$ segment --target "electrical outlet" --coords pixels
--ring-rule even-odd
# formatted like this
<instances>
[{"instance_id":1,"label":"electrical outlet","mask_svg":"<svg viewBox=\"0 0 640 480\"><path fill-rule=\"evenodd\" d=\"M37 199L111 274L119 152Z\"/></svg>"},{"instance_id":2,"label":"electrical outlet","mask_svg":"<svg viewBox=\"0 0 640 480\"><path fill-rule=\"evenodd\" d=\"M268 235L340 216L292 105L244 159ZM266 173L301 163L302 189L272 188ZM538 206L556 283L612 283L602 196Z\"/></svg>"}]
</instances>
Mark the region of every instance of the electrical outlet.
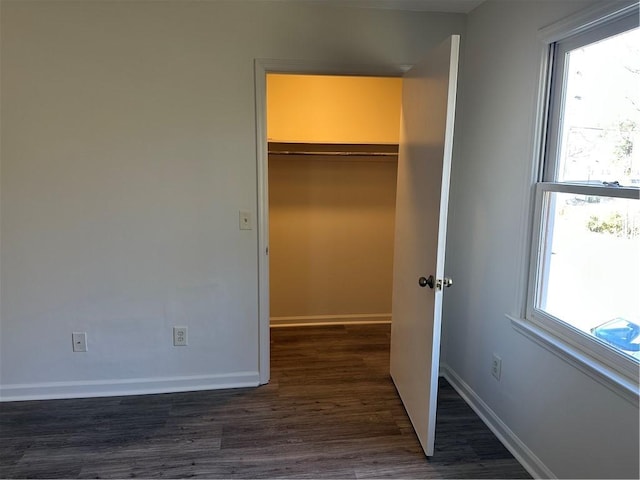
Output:
<instances>
[{"instance_id":1,"label":"electrical outlet","mask_svg":"<svg viewBox=\"0 0 640 480\"><path fill-rule=\"evenodd\" d=\"M87 336L86 332L72 332L72 346L73 352L87 352Z\"/></svg>"},{"instance_id":2,"label":"electrical outlet","mask_svg":"<svg viewBox=\"0 0 640 480\"><path fill-rule=\"evenodd\" d=\"M173 328L173 346L188 346L187 328L186 326L177 326Z\"/></svg>"},{"instance_id":3,"label":"electrical outlet","mask_svg":"<svg viewBox=\"0 0 640 480\"><path fill-rule=\"evenodd\" d=\"M500 380L501 374L501 366L502 360L499 356L494 353L493 356L492 360L491 373L497 380Z\"/></svg>"}]
</instances>

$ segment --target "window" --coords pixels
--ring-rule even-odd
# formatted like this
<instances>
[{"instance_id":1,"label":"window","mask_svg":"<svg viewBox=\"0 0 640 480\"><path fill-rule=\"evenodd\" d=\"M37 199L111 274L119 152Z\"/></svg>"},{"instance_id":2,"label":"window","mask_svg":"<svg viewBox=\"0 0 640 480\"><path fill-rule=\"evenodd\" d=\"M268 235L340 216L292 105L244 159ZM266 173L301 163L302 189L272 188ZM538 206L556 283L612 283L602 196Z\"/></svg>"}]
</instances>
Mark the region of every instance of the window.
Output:
<instances>
[{"instance_id":1,"label":"window","mask_svg":"<svg viewBox=\"0 0 640 480\"><path fill-rule=\"evenodd\" d=\"M637 383L640 354L640 29L638 25L638 9L635 5L612 17L580 32L551 44L547 120L540 181L536 184L534 223L527 314L529 319L596 360Z\"/></svg>"}]
</instances>

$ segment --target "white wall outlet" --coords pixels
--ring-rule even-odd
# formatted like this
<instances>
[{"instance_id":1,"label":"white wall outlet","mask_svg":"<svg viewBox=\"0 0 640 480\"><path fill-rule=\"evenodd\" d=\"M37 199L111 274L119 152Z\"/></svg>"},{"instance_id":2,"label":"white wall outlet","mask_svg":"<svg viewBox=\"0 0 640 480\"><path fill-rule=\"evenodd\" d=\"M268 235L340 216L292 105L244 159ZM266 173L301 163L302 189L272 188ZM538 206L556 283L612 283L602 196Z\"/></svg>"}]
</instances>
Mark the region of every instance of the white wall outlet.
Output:
<instances>
[{"instance_id":1,"label":"white wall outlet","mask_svg":"<svg viewBox=\"0 0 640 480\"><path fill-rule=\"evenodd\" d=\"M497 380L500 380L501 374L501 366L502 360L499 356L494 353L493 356L492 360L491 373Z\"/></svg>"},{"instance_id":2,"label":"white wall outlet","mask_svg":"<svg viewBox=\"0 0 640 480\"><path fill-rule=\"evenodd\" d=\"M239 226L240 230L251 230L252 228L252 223L251 212L247 211L239 211Z\"/></svg>"},{"instance_id":3,"label":"white wall outlet","mask_svg":"<svg viewBox=\"0 0 640 480\"><path fill-rule=\"evenodd\" d=\"M73 352L87 352L87 336L86 332L72 332L72 346Z\"/></svg>"},{"instance_id":4,"label":"white wall outlet","mask_svg":"<svg viewBox=\"0 0 640 480\"><path fill-rule=\"evenodd\" d=\"M173 329L173 346L188 346L187 326L174 326Z\"/></svg>"}]
</instances>

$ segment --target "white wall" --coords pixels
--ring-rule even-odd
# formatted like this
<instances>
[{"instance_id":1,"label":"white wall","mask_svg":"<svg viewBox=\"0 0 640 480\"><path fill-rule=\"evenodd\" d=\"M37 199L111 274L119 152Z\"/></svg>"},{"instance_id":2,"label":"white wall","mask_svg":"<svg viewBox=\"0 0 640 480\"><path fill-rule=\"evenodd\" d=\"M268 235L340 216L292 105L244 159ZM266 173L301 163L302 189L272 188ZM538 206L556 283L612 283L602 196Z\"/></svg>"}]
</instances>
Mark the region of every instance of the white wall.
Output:
<instances>
[{"instance_id":1,"label":"white wall","mask_svg":"<svg viewBox=\"0 0 640 480\"><path fill-rule=\"evenodd\" d=\"M524 442L516 445L538 472L567 478L638 478L638 408L514 330L504 314L517 312L521 303L518 287L522 279L521 260L524 253L522 239L523 218L529 214L525 207L529 193L525 186L531 177L533 150L534 113L540 57L537 30L583 7L580 2L499 2L489 1L473 11L468 18L456 142L456 153L453 163L446 268L456 285L445 294L443 361L444 369L489 416L493 415L494 425ZM498 383L489 373L493 352L502 357L502 377Z\"/></svg>"},{"instance_id":2,"label":"white wall","mask_svg":"<svg viewBox=\"0 0 640 480\"><path fill-rule=\"evenodd\" d=\"M385 66L414 63L424 51L452 33L463 32L465 16L367 10L265 1L65 2L1 1L1 248L0 257L1 305L0 382L2 399L85 395L249 385L258 383L257 230L239 231L238 210L256 211L256 171L254 58L297 59ZM189 326L189 347L171 346L171 326ZM71 352L71 331L87 331L89 352Z\"/></svg>"}]
</instances>

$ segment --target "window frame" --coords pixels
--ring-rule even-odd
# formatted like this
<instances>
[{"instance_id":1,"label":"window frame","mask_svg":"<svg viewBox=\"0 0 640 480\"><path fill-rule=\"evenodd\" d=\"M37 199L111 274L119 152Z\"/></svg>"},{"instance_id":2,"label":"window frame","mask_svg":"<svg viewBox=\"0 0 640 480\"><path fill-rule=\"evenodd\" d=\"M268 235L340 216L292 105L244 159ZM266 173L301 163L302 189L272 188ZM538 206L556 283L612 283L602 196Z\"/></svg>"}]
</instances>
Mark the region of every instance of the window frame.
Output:
<instances>
[{"instance_id":1,"label":"window frame","mask_svg":"<svg viewBox=\"0 0 640 480\"><path fill-rule=\"evenodd\" d=\"M565 57L566 53L581 47L616 35L639 26L637 14L630 13L619 18L591 28L587 31L572 35L565 39L555 41L549 45L550 76L548 100L548 121L546 126L547 130L544 155L540 160L542 162L541 181L560 183L568 182L557 182L560 151L560 139L562 132L563 107L565 103L565 91L562 87L566 84L567 74L566 70L567 64Z\"/></svg>"},{"instance_id":2,"label":"window frame","mask_svg":"<svg viewBox=\"0 0 640 480\"><path fill-rule=\"evenodd\" d=\"M639 26L637 2L624 2L595 7L545 28L540 31L540 39L545 45L543 56L536 138L537 146L537 168L535 172L532 197L533 205L530 227L531 231L526 298L524 313L529 326L514 321L514 326L525 334L534 336L546 346L553 344L553 351L562 351L563 357L568 355L591 368L617 385L623 386L627 393L631 391L637 404L638 400L639 365L636 361L619 352L601 340L582 331L538 308L538 296L543 277L539 274L544 267L544 257L549 239L546 232L549 209L546 199L553 193L567 193L633 199L639 199L640 191L637 187L610 187L603 185L557 181L562 120L566 79L565 53Z\"/></svg>"},{"instance_id":3,"label":"window frame","mask_svg":"<svg viewBox=\"0 0 640 480\"><path fill-rule=\"evenodd\" d=\"M629 188L604 187L581 184L568 184L548 182L541 182L536 185L534 212L533 237L531 255L529 286L526 317L529 320L565 341L565 342L591 356L596 360L637 383L639 367L637 362L618 352L603 341L580 330L543 310L536 307L541 279L540 271L543 267L544 252L548 248L544 243L548 238L546 234L546 217L549 211L546 199L548 193L570 193L580 195L607 196L613 198L638 199L638 189Z\"/></svg>"}]
</instances>

